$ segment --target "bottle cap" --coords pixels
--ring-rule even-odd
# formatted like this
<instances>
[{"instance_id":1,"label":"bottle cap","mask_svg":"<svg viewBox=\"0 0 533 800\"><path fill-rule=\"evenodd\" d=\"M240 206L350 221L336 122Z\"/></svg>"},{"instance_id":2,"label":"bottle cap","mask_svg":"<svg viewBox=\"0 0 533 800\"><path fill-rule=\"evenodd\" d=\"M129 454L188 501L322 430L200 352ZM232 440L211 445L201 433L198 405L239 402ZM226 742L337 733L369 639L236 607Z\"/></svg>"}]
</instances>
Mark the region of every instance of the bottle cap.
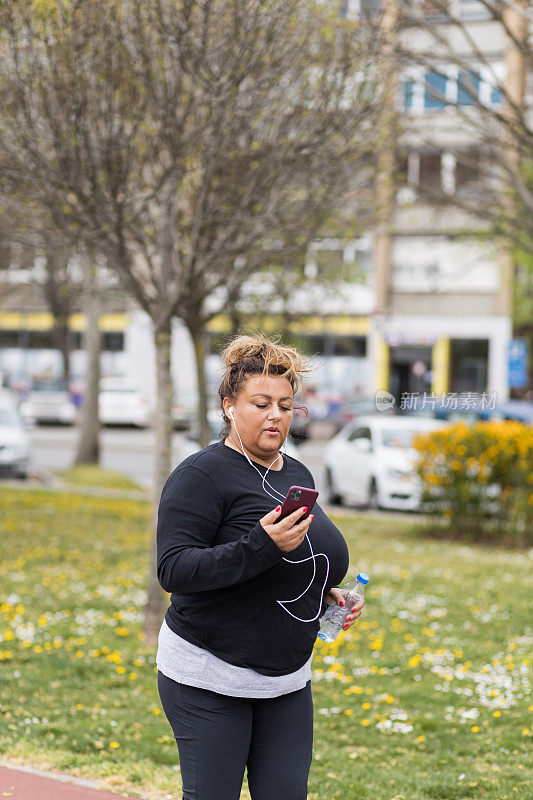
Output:
<instances>
[{"instance_id":1,"label":"bottle cap","mask_svg":"<svg viewBox=\"0 0 533 800\"><path fill-rule=\"evenodd\" d=\"M369 581L369 577L367 574L363 573L359 573L357 576L357 582L358 580L361 584L366 585Z\"/></svg>"}]
</instances>

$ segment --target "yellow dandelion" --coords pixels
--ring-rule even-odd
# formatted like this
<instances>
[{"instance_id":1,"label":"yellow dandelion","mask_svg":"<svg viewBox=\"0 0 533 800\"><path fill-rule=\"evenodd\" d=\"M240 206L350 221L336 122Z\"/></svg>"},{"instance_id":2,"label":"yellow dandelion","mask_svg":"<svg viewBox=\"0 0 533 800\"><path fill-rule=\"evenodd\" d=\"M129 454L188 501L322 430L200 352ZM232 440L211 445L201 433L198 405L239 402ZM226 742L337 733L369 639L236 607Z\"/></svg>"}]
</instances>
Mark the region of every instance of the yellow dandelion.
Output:
<instances>
[{"instance_id":1,"label":"yellow dandelion","mask_svg":"<svg viewBox=\"0 0 533 800\"><path fill-rule=\"evenodd\" d=\"M153 708L152 713L155 715L157 715L161 713L161 710L158 708Z\"/></svg>"},{"instance_id":2,"label":"yellow dandelion","mask_svg":"<svg viewBox=\"0 0 533 800\"><path fill-rule=\"evenodd\" d=\"M360 720L360 724L364 726L366 726L370 725L370 720L366 718Z\"/></svg>"},{"instance_id":3,"label":"yellow dandelion","mask_svg":"<svg viewBox=\"0 0 533 800\"><path fill-rule=\"evenodd\" d=\"M120 747L119 743L115 741L113 741L109 743L109 747L115 749L119 747Z\"/></svg>"},{"instance_id":4,"label":"yellow dandelion","mask_svg":"<svg viewBox=\"0 0 533 800\"><path fill-rule=\"evenodd\" d=\"M362 705L362 708L365 710L367 710L371 708L372 706L372 704L368 702L364 702Z\"/></svg>"},{"instance_id":5,"label":"yellow dandelion","mask_svg":"<svg viewBox=\"0 0 533 800\"><path fill-rule=\"evenodd\" d=\"M131 672L128 677L129 677L130 680L136 680L138 676L137 677L137 673L133 672Z\"/></svg>"},{"instance_id":6,"label":"yellow dandelion","mask_svg":"<svg viewBox=\"0 0 533 800\"><path fill-rule=\"evenodd\" d=\"M119 667L116 667L116 672L119 674L124 674L126 671L125 667L121 666L117 666Z\"/></svg>"},{"instance_id":7,"label":"yellow dandelion","mask_svg":"<svg viewBox=\"0 0 533 800\"><path fill-rule=\"evenodd\" d=\"M475 733L479 732L480 729L479 726L476 725L471 727L471 731Z\"/></svg>"},{"instance_id":8,"label":"yellow dandelion","mask_svg":"<svg viewBox=\"0 0 533 800\"><path fill-rule=\"evenodd\" d=\"M496 717L500 717L501 715L501 711L497 710L496 709L493 713L493 716Z\"/></svg>"}]
</instances>

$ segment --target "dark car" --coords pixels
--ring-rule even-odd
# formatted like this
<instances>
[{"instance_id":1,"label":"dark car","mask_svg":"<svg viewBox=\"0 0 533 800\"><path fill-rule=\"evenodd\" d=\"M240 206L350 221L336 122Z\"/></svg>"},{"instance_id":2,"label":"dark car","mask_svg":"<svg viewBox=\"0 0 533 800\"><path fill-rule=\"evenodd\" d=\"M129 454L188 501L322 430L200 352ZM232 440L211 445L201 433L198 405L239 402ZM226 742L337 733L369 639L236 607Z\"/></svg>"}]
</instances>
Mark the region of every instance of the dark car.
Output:
<instances>
[{"instance_id":1,"label":"dark car","mask_svg":"<svg viewBox=\"0 0 533 800\"><path fill-rule=\"evenodd\" d=\"M498 405L493 408L488 408L481 412L481 419L491 419L514 420L533 426L533 402L529 401L514 399L510 399L505 402Z\"/></svg>"}]
</instances>

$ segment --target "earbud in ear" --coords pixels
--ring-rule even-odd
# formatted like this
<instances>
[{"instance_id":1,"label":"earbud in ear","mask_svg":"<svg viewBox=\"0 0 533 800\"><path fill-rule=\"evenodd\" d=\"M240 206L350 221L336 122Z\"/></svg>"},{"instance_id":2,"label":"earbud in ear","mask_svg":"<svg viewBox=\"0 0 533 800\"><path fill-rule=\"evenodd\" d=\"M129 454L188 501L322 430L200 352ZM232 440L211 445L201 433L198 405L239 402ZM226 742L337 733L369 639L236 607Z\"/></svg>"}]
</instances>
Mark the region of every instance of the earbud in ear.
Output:
<instances>
[{"instance_id":1,"label":"earbud in ear","mask_svg":"<svg viewBox=\"0 0 533 800\"><path fill-rule=\"evenodd\" d=\"M233 406L229 408L228 413L229 417L233 418L234 407Z\"/></svg>"}]
</instances>

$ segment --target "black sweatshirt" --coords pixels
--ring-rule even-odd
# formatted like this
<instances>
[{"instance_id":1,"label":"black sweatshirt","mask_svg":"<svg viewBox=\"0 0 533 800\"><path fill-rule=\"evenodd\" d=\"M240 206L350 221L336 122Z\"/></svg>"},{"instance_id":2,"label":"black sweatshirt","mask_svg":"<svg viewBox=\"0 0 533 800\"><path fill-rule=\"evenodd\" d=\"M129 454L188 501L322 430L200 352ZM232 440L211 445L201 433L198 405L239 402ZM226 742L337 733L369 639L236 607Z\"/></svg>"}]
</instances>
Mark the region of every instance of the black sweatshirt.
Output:
<instances>
[{"instance_id":1,"label":"black sweatshirt","mask_svg":"<svg viewBox=\"0 0 533 800\"><path fill-rule=\"evenodd\" d=\"M275 601L294 599L303 592L313 576L313 560L291 566L283 558L295 561L311 556L307 538L294 550L284 554L258 521L279 503L263 491L261 483L267 468L253 461L262 476L249 464L244 455L219 441L184 460L172 473L164 486L159 506L157 534L157 575L163 589L171 593L170 606L165 616L168 626L181 637L231 664L251 668L263 675L285 675L300 668L311 655L320 621L304 622L294 619L284 608L303 620L311 620L319 612L320 595L328 563L323 556L316 557L316 575L310 587L298 601L282 606ZM348 547L338 528L331 522L317 503L311 512L316 515L308 530L314 553L325 553L329 560L329 571L320 607L320 617L327 607L324 599L330 588L339 584L346 574L349 562ZM282 470L268 472L267 481L284 497L292 484L314 488L313 477L305 465L284 454ZM266 490L278 497L267 485Z\"/></svg>"}]
</instances>

